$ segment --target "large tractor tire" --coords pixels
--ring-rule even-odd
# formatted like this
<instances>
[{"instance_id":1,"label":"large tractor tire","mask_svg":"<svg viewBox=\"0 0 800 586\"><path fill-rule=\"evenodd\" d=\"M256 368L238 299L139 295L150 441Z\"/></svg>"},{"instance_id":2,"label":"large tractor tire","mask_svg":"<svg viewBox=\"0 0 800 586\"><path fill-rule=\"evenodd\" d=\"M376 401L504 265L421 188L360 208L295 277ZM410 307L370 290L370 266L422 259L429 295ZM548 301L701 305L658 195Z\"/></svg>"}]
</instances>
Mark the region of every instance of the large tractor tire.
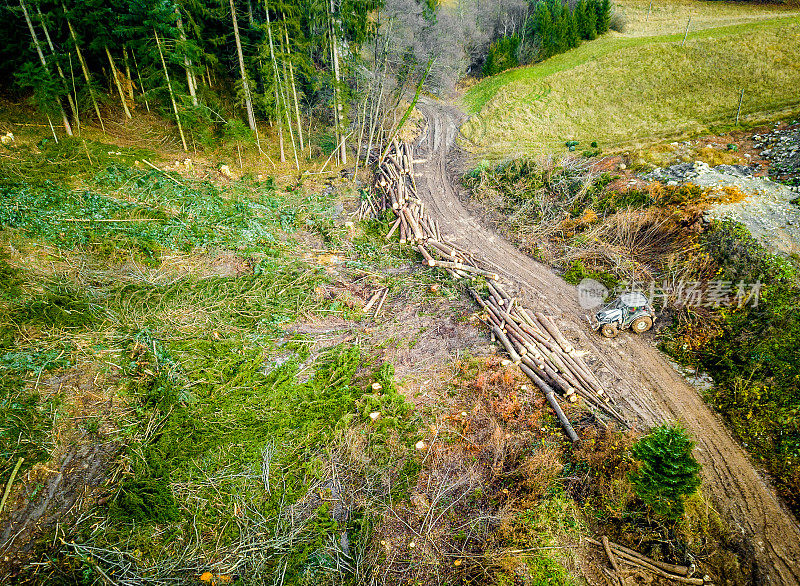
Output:
<instances>
[{"instance_id":1,"label":"large tractor tire","mask_svg":"<svg viewBox=\"0 0 800 586\"><path fill-rule=\"evenodd\" d=\"M631 328L634 333L640 334L645 332L651 329L653 325L652 319L648 316L640 316L634 320L631 324Z\"/></svg>"},{"instance_id":2,"label":"large tractor tire","mask_svg":"<svg viewBox=\"0 0 800 586\"><path fill-rule=\"evenodd\" d=\"M601 335L607 338L615 338L619 334L619 330L616 324L606 323L601 326L600 331Z\"/></svg>"}]
</instances>

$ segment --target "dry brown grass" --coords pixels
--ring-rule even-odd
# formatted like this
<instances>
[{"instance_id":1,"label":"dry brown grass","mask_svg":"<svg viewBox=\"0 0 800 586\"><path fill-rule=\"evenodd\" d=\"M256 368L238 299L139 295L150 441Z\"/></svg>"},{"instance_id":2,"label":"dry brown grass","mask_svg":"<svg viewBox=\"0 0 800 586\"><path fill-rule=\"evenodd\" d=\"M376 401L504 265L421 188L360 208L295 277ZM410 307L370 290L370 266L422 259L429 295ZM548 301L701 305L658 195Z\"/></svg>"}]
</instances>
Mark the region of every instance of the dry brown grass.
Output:
<instances>
[{"instance_id":1,"label":"dry brown grass","mask_svg":"<svg viewBox=\"0 0 800 586\"><path fill-rule=\"evenodd\" d=\"M497 358L462 364L459 369L456 398L436 419L426 433L421 469L416 486L410 487L408 500L387 503L367 558L377 570L377 580L385 584L478 582L496 579L498 572L513 576L517 569L525 571L525 555L509 553L509 546L523 537L533 540L530 526L520 522L517 514L531 507L537 508L562 471L562 439L560 431L550 424L543 398L528 386L515 368L502 366Z\"/></svg>"}]
</instances>

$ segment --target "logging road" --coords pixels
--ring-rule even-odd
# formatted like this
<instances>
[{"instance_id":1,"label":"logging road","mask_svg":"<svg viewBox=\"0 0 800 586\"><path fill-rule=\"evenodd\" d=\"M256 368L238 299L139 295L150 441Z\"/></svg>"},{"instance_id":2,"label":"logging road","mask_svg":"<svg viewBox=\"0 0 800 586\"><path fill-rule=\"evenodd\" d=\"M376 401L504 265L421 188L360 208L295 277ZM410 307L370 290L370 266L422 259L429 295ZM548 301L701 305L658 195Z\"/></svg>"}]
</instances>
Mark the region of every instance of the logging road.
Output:
<instances>
[{"instance_id":1,"label":"logging road","mask_svg":"<svg viewBox=\"0 0 800 586\"><path fill-rule=\"evenodd\" d=\"M800 584L800 529L796 520L781 503L772 489L756 470L745 452L733 438L723 422L653 345L651 338L624 333L614 340L607 340L592 332L583 317L587 312L579 306L576 290L545 266L526 255L471 215L459 199L454 180L448 171L448 159L457 152L455 140L464 115L452 106L423 97L418 105L428 124L416 144L416 177L419 195L432 217L439 220L444 236L495 266L503 281L520 291L519 295L525 306L557 317L559 326L575 347L587 352L585 359L632 423L641 427L655 426L668 421L681 421L697 442L695 454L701 464L704 490L733 529L739 531L753 547L758 567L754 582L758 584L791 585Z\"/></svg>"}]
</instances>

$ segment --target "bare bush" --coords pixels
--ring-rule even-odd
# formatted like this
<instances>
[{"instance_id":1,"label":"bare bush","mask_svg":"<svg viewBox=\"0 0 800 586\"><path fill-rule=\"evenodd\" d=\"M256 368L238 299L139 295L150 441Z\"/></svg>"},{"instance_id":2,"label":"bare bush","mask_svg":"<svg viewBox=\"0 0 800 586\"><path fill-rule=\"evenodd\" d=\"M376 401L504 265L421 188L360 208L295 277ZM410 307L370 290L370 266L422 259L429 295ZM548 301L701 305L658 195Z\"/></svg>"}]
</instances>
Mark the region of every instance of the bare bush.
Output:
<instances>
[{"instance_id":1,"label":"bare bush","mask_svg":"<svg viewBox=\"0 0 800 586\"><path fill-rule=\"evenodd\" d=\"M469 0L453 3L441 3L434 14L425 10L424 4L415 0L387 0L383 9L381 34L390 36L391 62L396 72L411 58L414 62L424 64L431 58L435 60L425 88L436 95L445 95L451 92L459 79L470 72L472 67L481 64L491 42L500 36L509 35L521 32L529 7L524 0L497 0L493 2L483 2L479 0Z\"/></svg>"},{"instance_id":2,"label":"bare bush","mask_svg":"<svg viewBox=\"0 0 800 586\"><path fill-rule=\"evenodd\" d=\"M609 23L609 28L614 31L622 33L626 30L627 24L627 18L621 8L614 4L612 11Z\"/></svg>"}]
</instances>

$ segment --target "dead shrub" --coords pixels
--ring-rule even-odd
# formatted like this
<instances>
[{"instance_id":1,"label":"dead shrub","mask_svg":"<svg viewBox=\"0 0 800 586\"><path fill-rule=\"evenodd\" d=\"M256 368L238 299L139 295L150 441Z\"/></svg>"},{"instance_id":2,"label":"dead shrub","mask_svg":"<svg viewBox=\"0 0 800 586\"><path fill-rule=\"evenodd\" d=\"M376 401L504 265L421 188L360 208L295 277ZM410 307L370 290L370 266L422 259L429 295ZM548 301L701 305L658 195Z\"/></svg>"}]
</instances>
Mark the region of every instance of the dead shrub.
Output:
<instances>
[{"instance_id":1,"label":"dead shrub","mask_svg":"<svg viewBox=\"0 0 800 586\"><path fill-rule=\"evenodd\" d=\"M514 575L515 570L498 564L497 558L512 541L500 526L506 522L513 534L520 514L530 506L535 506L558 481L563 469L561 458L563 440L559 429L540 426L546 408L538 393L529 388L517 370L503 365L494 357L461 363L456 370L456 399L447 411L439 414L424 440L428 447L421 453L422 464L416 484L409 488L407 499L385 503L367 559L379 572L379 582L387 584L405 584L484 583L499 574Z\"/></svg>"},{"instance_id":2,"label":"dead shrub","mask_svg":"<svg viewBox=\"0 0 800 586\"><path fill-rule=\"evenodd\" d=\"M678 246L682 248L686 245L687 241L678 217L666 214L658 208L650 208L643 210L628 208L613 215L607 216L578 237L574 238L560 256L553 260L557 265L568 266L578 259L592 266L609 266L618 277L630 281L650 281L659 273L658 260L675 251Z\"/></svg>"},{"instance_id":3,"label":"dead shrub","mask_svg":"<svg viewBox=\"0 0 800 586\"><path fill-rule=\"evenodd\" d=\"M564 468L559 450L552 446L546 446L541 448L533 455L526 458L518 470L525 492L524 497L526 501L534 501L544 496L547 490L559 476Z\"/></svg>"}]
</instances>

